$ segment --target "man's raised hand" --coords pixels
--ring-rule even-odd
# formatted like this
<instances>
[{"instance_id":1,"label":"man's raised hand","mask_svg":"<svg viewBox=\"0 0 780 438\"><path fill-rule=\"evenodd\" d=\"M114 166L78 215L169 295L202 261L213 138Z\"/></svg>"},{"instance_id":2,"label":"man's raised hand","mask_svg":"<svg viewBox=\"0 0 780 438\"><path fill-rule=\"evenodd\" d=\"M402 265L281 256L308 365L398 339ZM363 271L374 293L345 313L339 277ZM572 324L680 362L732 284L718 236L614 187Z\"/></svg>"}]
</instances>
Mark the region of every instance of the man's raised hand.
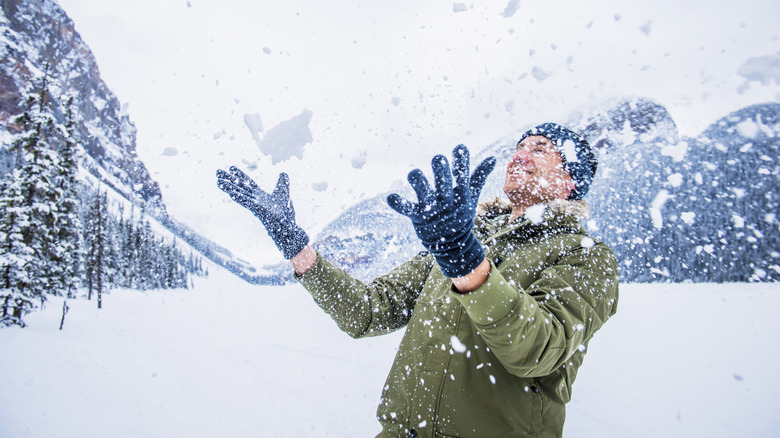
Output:
<instances>
[{"instance_id":1,"label":"man's raised hand","mask_svg":"<svg viewBox=\"0 0 780 438\"><path fill-rule=\"evenodd\" d=\"M231 166L228 172L221 170L217 170L217 186L226 193L236 202L251 211L262 223L271 237L286 259L290 259L299 253L309 242L309 238L305 231L295 223L295 214L292 202L289 197L289 176L285 173L280 174L274 191L270 194L263 190L248 176L235 166Z\"/></svg>"},{"instance_id":2,"label":"man's raised hand","mask_svg":"<svg viewBox=\"0 0 780 438\"><path fill-rule=\"evenodd\" d=\"M431 187L427 179L419 169L412 170L407 177L417 196L419 202L414 203L396 194L389 195L387 199L388 205L397 212L410 218L416 233L424 245L435 257L443 273L450 278L465 276L477 267L484 259L484 250L471 231L480 192L488 176L495 166L496 161L494 157L487 158L478 165L473 174L469 176L469 166L470 154L466 146L460 145L453 150L453 166L451 171L447 159L442 155L436 155L432 160L435 187Z\"/></svg>"}]
</instances>

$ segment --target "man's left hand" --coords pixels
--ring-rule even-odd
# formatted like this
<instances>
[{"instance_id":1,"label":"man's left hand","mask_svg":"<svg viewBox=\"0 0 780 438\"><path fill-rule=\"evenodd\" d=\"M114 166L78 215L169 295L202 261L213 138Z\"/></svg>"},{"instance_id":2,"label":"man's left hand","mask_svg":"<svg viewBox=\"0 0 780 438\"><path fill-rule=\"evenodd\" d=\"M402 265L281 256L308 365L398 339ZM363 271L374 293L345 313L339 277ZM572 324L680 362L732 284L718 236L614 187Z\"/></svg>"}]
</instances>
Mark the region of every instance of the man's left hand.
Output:
<instances>
[{"instance_id":1,"label":"man's left hand","mask_svg":"<svg viewBox=\"0 0 780 438\"><path fill-rule=\"evenodd\" d=\"M466 146L460 145L453 150L453 167L451 171L447 159L442 155L436 155L432 160L432 167L434 175L434 187L432 188L421 170L416 169L409 173L408 180L417 195L418 202L414 203L396 194L389 195L387 201L390 207L411 219L416 233L424 245L435 257L443 273L448 277L452 278L465 276L474 270L485 259L485 253L480 243L472 233L478 198L487 177L495 166L496 160L493 156L482 161L470 177L469 172L469 164L470 154Z\"/></svg>"}]
</instances>

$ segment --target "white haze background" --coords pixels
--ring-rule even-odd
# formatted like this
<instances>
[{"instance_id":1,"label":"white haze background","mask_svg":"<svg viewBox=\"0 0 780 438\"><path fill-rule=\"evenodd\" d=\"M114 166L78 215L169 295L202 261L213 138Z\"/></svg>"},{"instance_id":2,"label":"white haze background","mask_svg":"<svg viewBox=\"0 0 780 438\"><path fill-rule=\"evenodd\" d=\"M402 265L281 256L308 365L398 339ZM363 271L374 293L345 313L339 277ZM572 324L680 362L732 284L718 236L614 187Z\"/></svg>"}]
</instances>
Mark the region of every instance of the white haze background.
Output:
<instances>
[{"instance_id":1,"label":"white haze background","mask_svg":"<svg viewBox=\"0 0 780 438\"><path fill-rule=\"evenodd\" d=\"M255 219L215 188L215 169L235 164L243 167L264 186L272 187L280 170L290 174L299 223L313 235L350 204L400 186L411 168L429 169L430 158L463 143L476 151L511 132L544 121L565 119L575 109L621 95L652 97L670 111L683 135L696 135L715 120L746 105L780 100L780 2L769 0L724 1L716 0L629 2L614 0L581 1L497 0L467 3L447 1L373 1L119 0L59 0L98 60L103 78L120 99L138 128L138 153L160 185L170 214L254 264L275 263L282 259ZM298 157L275 163L260 151L244 121L244 114L259 116L264 132L309 110L311 141Z\"/></svg>"}]
</instances>

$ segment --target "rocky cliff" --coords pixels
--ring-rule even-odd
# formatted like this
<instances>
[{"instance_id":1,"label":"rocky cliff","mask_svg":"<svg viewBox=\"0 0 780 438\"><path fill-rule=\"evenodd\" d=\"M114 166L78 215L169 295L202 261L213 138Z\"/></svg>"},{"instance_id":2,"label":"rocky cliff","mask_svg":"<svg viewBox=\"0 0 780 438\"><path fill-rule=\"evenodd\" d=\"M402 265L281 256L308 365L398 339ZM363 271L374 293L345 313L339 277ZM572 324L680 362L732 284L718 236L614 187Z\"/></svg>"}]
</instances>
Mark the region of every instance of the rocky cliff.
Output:
<instances>
[{"instance_id":1,"label":"rocky cliff","mask_svg":"<svg viewBox=\"0 0 780 438\"><path fill-rule=\"evenodd\" d=\"M14 161L7 149L19 128L12 123L13 117L21 112L25 94L40 86L41 78L46 77L48 96L47 108L53 115L59 125L65 125L66 102L72 98L70 111L73 115L73 137L80 150L80 167L95 180L112 189L117 195L144 207L145 212L159 221L162 225L213 261L250 282L274 283L278 281L277 274L259 275L255 268L236 258L227 250L204 238L167 214L158 183L152 179L144 164L136 154L136 128L121 108L120 102L102 79L94 56L75 29L73 22L55 0L0 0L0 178L13 167ZM56 148L58 139L50 139Z\"/></svg>"},{"instance_id":2,"label":"rocky cliff","mask_svg":"<svg viewBox=\"0 0 780 438\"><path fill-rule=\"evenodd\" d=\"M82 167L125 198L142 201L155 216L166 217L159 187L136 154L136 128L127 116L122 113L119 100L101 79L98 66L91 52L75 29L72 21L54 0L2 0L0 22L0 115L0 136L15 132L16 127L8 122L21 111L21 98L45 70L48 77L50 98L54 100L50 106L60 124L64 122L64 103L72 96L72 110L75 116L74 125L76 139L83 150Z\"/></svg>"}]
</instances>

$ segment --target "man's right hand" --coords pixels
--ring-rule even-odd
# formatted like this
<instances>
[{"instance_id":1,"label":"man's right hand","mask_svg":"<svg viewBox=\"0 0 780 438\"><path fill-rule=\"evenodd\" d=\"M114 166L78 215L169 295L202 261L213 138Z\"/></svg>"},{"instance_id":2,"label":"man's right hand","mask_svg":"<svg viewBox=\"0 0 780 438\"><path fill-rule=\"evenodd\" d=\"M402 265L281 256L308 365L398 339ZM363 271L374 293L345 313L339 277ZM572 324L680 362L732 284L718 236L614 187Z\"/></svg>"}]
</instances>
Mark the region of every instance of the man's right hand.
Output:
<instances>
[{"instance_id":1,"label":"man's right hand","mask_svg":"<svg viewBox=\"0 0 780 438\"><path fill-rule=\"evenodd\" d=\"M286 259L291 259L303 250L309 242L309 238L305 231L295 223L295 215L292 202L289 198L289 176L281 172L274 191L270 194L261 189L251 178L235 166L231 166L228 172L217 170L217 185L235 201L252 212L263 224L266 230Z\"/></svg>"}]
</instances>

